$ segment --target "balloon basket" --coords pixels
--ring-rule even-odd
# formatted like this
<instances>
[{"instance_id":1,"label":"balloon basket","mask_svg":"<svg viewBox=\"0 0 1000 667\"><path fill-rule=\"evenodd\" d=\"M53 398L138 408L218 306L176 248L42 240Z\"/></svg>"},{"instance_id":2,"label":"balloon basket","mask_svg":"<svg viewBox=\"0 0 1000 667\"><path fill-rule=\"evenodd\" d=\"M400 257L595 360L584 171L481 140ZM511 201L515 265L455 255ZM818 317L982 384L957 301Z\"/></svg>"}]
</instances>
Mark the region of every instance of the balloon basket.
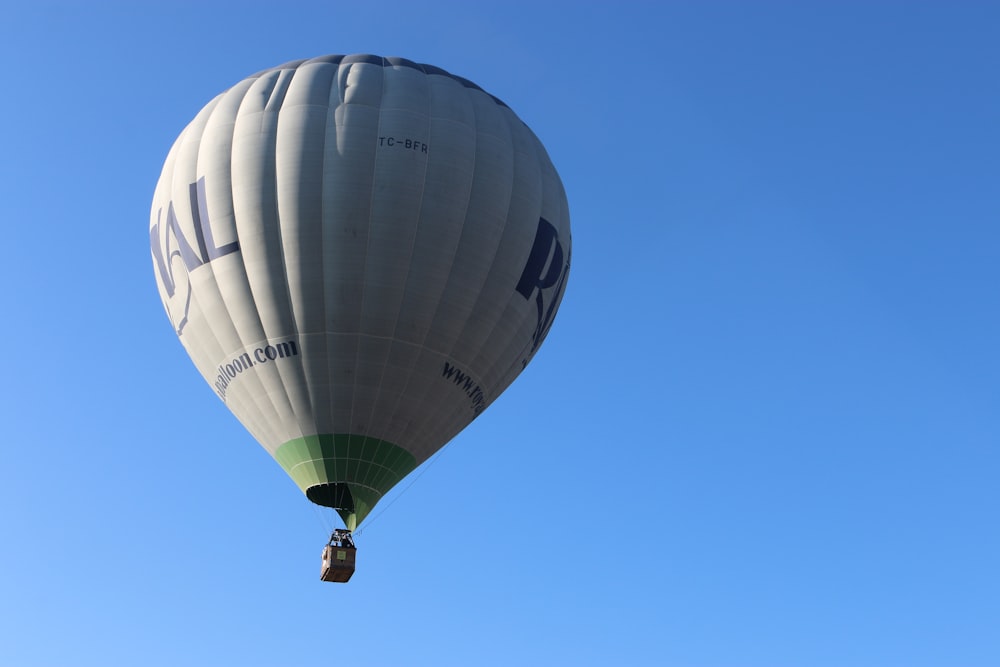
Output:
<instances>
[{"instance_id":1,"label":"balloon basket","mask_svg":"<svg viewBox=\"0 0 1000 667\"><path fill-rule=\"evenodd\" d=\"M355 571L356 555L357 550L348 531L335 530L329 542L324 548L322 556L321 580L326 582L345 583L350 580Z\"/></svg>"}]
</instances>

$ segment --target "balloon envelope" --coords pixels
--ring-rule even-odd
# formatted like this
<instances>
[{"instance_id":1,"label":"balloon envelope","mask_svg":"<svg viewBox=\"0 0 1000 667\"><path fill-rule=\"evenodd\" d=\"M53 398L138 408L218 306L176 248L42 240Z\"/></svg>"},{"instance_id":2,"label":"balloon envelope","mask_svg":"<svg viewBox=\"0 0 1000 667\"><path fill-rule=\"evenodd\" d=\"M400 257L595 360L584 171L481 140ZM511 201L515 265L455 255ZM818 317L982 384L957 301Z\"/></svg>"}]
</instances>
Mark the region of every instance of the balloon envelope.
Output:
<instances>
[{"instance_id":1,"label":"balloon envelope","mask_svg":"<svg viewBox=\"0 0 1000 667\"><path fill-rule=\"evenodd\" d=\"M183 131L169 152L154 194L149 235L155 276L167 314L192 360L219 397L314 503L336 508L353 529L389 489L451 439L490 404L526 366L546 336L565 289L571 251L568 207L562 183L538 139L503 102L444 70L394 57L330 56L289 63L248 77L211 101Z\"/></svg>"}]
</instances>

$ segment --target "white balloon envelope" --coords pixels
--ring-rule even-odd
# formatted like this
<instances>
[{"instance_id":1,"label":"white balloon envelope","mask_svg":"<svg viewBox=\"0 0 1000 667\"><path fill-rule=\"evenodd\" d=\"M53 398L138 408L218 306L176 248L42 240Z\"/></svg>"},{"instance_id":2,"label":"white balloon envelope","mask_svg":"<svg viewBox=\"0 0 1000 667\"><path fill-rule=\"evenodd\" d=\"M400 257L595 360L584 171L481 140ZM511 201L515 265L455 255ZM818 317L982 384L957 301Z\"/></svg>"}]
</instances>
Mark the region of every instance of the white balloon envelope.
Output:
<instances>
[{"instance_id":1,"label":"white balloon envelope","mask_svg":"<svg viewBox=\"0 0 1000 667\"><path fill-rule=\"evenodd\" d=\"M228 407L314 503L335 508L353 530L385 493L480 414L522 371L545 338L564 293L571 256L569 213L563 185L540 141L507 106L472 83L434 67L396 58L355 55L323 57L289 63L248 77L208 103L179 136L168 155L153 197L150 231L154 273L167 314L196 367Z\"/></svg>"}]
</instances>

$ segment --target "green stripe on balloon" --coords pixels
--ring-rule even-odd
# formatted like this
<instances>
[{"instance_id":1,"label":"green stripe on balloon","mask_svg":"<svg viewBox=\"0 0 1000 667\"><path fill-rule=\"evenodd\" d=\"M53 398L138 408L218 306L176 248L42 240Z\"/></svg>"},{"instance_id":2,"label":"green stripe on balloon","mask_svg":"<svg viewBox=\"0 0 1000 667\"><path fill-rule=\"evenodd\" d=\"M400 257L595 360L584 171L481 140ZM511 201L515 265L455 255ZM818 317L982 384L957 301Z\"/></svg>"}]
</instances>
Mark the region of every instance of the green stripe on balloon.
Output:
<instances>
[{"instance_id":1,"label":"green stripe on balloon","mask_svg":"<svg viewBox=\"0 0 1000 667\"><path fill-rule=\"evenodd\" d=\"M404 449L387 441L365 436L346 434L321 434L289 440L276 450L274 457L310 500L318 504L335 508L351 530L361 523L375 505L388 491L417 466L416 458Z\"/></svg>"}]
</instances>

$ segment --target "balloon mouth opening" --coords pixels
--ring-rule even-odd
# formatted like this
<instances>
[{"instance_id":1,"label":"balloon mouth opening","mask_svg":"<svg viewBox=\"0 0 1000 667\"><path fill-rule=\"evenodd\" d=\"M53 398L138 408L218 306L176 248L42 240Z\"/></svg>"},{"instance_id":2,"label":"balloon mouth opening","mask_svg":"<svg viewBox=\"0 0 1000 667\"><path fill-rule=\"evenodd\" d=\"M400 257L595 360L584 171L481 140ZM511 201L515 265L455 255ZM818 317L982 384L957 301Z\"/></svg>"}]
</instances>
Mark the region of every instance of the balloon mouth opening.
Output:
<instances>
[{"instance_id":1,"label":"balloon mouth opening","mask_svg":"<svg viewBox=\"0 0 1000 667\"><path fill-rule=\"evenodd\" d=\"M335 509L342 512L355 513L355 507L354 498L347 483L325 483L309 487L306 491L307 498L315 504Z\"/></svg>"}]
</instances>

